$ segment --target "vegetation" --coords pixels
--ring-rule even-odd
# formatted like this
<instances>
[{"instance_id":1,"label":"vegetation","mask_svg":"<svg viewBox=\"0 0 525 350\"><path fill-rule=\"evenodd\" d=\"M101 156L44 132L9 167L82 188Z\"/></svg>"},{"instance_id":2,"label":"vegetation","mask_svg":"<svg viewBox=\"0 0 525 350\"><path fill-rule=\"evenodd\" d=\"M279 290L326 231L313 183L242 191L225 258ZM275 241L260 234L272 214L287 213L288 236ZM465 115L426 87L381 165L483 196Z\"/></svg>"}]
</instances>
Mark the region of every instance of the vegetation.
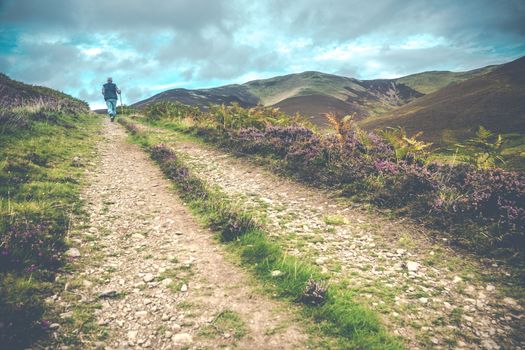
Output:
<instances>
[{"instance_id":1,"label":"vegetation","mask_svg":"<svg viewBox=\"0 0 525 350\"><path fill-rule=\"evenodd\" d=\"M49 296L57 285L54 281L55 273L68 261L64 253L67 247L66 238L71 215L79 210L79 178L83 171L84 156L90 149L92 131L95 119L90 115L86 103L66 98L58 93L46 98L30 99L15 106L0 106L0 345L10 349L24 348L48 329L50 323L43 318L45 314L44 299Z\"/></svg>"},{"instance_id":2,"label":"vegetation","mask_svg":"<svg viewBox=\"0 0 525 350\"><path fill-rule=\"evenodd\" d=\"M465 150L473 154L472 159L478 159L473 166L467 163L441 164L431 162L429 144L419 140L419 133L411 137L401 128L388 129L379 134L363 131L352 122L352 118L337 118L328 114L328 121L335 126L335 133L325 135L317 133L298 117L292 120L282 120L285 116L274 117L274 111L256 110L244 110L237 106L230 107L216 106L208 112L199 111L196 117L182 116L159 120L148 115L148 120L156 125L194 134L208 141L243 154L251 154L266 158L275 167L300 179L317 184L339 188L346 195L369 201L379 206L392 208L450 232L454 241L485 253L494 252L496 247L520 251L520 259L525 245L525 174L488 166L497 164L497 155L501 142L497 137L495 142L482 128L477 138L466 143Z\"/></svg>"},{"instance_id":3,"label":"vegetation","mask_svg":"<svg viewBox=\"0 0 525 350\"><path fill-rule=\"evenodd\" d=\"M327 287L323 281L324 277L315 267L283 252L279 245L269 239L255 214L243 210L217 188L211 188L192 173L181 158L167 145L157 144L154 138L146 132L142 131L134 124L122 119L118 120L134 135L135 141L143 146L160 166L166 176L175 182L180 195L196 213L205 219L208 226L218 232L222 241L239 254L243 263L277 295L288 300L302 303L304 314L316 320L321 330L327 335L337 337L340 348L377 349L402 349L400 341L387 335L376 314L354 301L347 287L334 284Z\"/></svg>"}]
</instances>

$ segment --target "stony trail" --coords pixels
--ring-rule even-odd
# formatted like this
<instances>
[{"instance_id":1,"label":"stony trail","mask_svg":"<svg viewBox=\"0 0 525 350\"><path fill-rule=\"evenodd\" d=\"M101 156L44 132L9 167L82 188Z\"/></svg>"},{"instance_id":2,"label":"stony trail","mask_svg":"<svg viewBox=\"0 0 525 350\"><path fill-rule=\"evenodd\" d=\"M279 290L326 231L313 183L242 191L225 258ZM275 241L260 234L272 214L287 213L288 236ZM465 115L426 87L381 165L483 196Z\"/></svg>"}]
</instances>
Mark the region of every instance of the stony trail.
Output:
<instances>
[{"instance_id":1,"label":"stony trail","mask_svg":"<svg viewBox=\"0 0 525 350\"><path fill-rule=\"evenodd\" d=\"M343 281L359 293L358 297L362 302L381 313L385 322L393 333L402 336L410 349L432 348L437 349L455 348L460 349L512 349L525 348L525 331L524 300L508 295L509 288L522 293L503 268L493 261L474 257L451 248L441 239L419 226L347 203L341 203L335 194L303 185L276 175L244 159L235 157L214 148L180 138L165 131L158 130L169 144L184 156L191 168L210 184L217 185L230 196L238 198L244 205L265 213L270 234L292 254L303 257L317 264L336 281Z\"/></svg>"},{"instance_id":2,"label":"stony trail","mask_svg":"<svg viewBox=\"0 0 525 350\"><path fill-rule=\"evenodd\" d=\"M100 301L102 307L96 311L98 325L108 331L107 340L83 343L83 348L118 349L134 348L171 349L205 349L226 348L253 349L307 349L308 337L297 321L297 310L286 304L272 300L258 292L255 283L246 272L225 258L221 247L214 241L212 233L197 224L155 164L136 146L128 143L121 126L104 121L103 140L98 144L99 163L88 177L90 183L83 196L88 205L90 217L85 226L89 228L73 239L80 249L84 266L78 277L83 279L82 302Z\"/></svg>"}]
</instances>

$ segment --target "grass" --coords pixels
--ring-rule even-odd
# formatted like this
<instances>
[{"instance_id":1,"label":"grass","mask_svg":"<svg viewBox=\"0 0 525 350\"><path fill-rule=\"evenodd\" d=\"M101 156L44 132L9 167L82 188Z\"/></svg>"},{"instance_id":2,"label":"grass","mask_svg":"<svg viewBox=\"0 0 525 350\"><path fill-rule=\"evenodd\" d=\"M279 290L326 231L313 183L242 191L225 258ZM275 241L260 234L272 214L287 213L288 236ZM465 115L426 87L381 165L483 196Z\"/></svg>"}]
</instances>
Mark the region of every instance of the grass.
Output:
<instances>
[{"instance_id":1,"label":"grass","mask_svg":"<svg viewBox=\"0 0 525 350\"><path fill-rule=\"evenodd\" d=\"M62 286L54 281L54 275L66 261L61 254L67 249L65 237L70 228L72 215L81 213L81 202L79 196L85 166L91 155L95 139L93 135L98 126L99 119L82 110L67 112L26 106L16 108L15 113L23 113L28 120L22 127L1 130L0 135L0 251L0 312L4 326L0 330L0 343L10 349L23 348L46 335L49 322L44 319L52 314L43 300Z\"/></svg>"},{"instance_id":2,"label":"grass","mask_svg":"<svg viewBox=\"0 0 525 350\"><path fill-rule=\"evenodd\" d=\"M238 313L234 311L226 309L217 314L209 325L202 327L199 332L199 336L215 338L216 336L231 337L236 340L240 340L242 338L247 334L248 330L246 325Z\"/></svg>"},{"instance_id":3,"label":"grass","mask_svg":"<svg viewBox=\"0 0 525 350\"><path fill-rule=\"evenodd\" d=\"M347 223L345 218L341 216L337 215L328 215L323 218L325 224L330 225L336 225L338 226L343 225Z\"/></svg>"},{"instance_id":4,"label":"grass","mask_svg":"<svg viewBox=\"0 0 525 350\"><path fill-rule=\"evenodd\" d=\"M174 181L181 197L197 215L201 217L208 226L219 234L220 240L241 258L241 262L259 279L272 294L280 298L293 302L303 299L306 285L311 280L320 282L326 279L316 267L293 256L286 255L278 244L269 239L264 229L251 214L239 207L217 188L212 188L191 173L181 158L168 148L156 145L156 137L145 132L139 132L125 120L121 122L133 133L133 141L143 146L158 163L167 177ZM302 311L305 317L315 322L313 327L326 336L337 338L337 347L348 349L403 349L402 341L388 334L382 325L377 314L356 301L352 292L345 287L334 283L329 285L324 302L316 305L303 304ZM277 277L271 272L281 271Z\"/></svg>"}]
</instances>

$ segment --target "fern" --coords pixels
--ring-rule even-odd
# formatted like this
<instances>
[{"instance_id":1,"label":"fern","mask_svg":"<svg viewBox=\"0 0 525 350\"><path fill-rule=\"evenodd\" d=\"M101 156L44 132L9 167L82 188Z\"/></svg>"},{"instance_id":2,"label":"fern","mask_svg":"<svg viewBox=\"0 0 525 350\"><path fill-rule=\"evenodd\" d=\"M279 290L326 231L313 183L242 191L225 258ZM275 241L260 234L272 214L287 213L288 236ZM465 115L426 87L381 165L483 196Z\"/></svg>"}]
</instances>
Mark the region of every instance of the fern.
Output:
<instances>
[{"instance_id":1,"label":"fern","mask_svg":"<svg viewBox=\"0 0 525 350\"><path fill-rule=\"evenodd\" d=\"M464 144L458 144L457 147L463 150L466 156L466 161L474 165L479 169L486 169L505 164L502 154L504 140L500 133L497 136L487 129L482 126L479 126L478 130L473 138L468 139Z\"/></svg>"}]
</instances>

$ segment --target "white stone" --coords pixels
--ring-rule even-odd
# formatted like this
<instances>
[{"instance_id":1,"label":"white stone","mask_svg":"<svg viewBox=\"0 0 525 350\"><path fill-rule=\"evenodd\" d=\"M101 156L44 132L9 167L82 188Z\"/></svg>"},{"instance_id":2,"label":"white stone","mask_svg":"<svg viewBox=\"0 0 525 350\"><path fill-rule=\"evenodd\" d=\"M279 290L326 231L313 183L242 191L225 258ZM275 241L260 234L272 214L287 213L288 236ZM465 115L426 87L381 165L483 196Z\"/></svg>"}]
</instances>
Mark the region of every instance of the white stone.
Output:
<instances>
[{"instance_id":1,"label":"white stone","mask_svg":"<svg viewBox=\"0 0 525 350\"><path fill-rule=\"evenodd\" d=\"M193 342L193 339L191 335L187 333L179 333L172 336L172 342L176 344L177 345L185 345L189 344Z\"/></svg>"},{"instance_id":2,"label":"white stone","mask_svg":"<svg viewBox=\"0 0 525 350\"><path fill-rule=\"evenodd\" d=\"M420 298L419 299L419 300L421 303L426 304L428 302L428 298L422 297Z\"/></svg>"},{"instance_id":3,"label":"white stone","mask_svg":"<svg viewBox=\"0 0 525 350\"><path fill-rule=\"evenodd\" d=\"M282 275L283 273L283 272L279 270L275 270L271 272L271 276L274 277L278 277Z\"/></svg>"},{"instance_id":4,"label":"white stone","mask_svg":"<svg viewBox=\"0 0 525 350\"><path fill-rule=\"evenodd\" d=\"M458 276L455 276L452 282L456 284L457 283L462 282L462 278Z\"/></svg>"},{"instance_id":5,"label":"white stone","mask_svg":"<svg viewBox=\"0 0 525 350\"><path fill-rule=\"evenodd\" d=\"M135 342L137 338L138 332L139 331L129 331L127 334L129 342L130 341L131 341Z\"/></svg>"},{"instance_id":6,"label":"white stone","mask_svg":"<svg viewBox=\"0 0 525 350\"><path fill-rule=\"evenodd\" d=\"M81 255L78 249L76 248L69 248L65 253L66 256L72 257L77 258L75 257L80 257Z\"/></svg>"},{"instance_id":7,"label":"white stone","mask_svg":"<svg viewBox=\"0 0 525 350\"><path fill-rule=\"evenodd\" d=\"M505 297L503 300L504 303L510 306L516 307L517 306L518 306L517 302L513 299L509 297Z\"/></svg>"},{"instance_id":8,"label":"white stone","mask_svg":"<svg viewBox=\"0 0 525 350\"><path fill-rule=\"evenodd\" d=\"M487 285L486 288L486 290L490 292L491 291L495 291L495 289L496 289L494 285Z\"/></svg>"},{"instance_id":9,"label":"white stone","mask_svg":"<svg viewBox=\"0 0 525 350\"><path fill-rule=\"evenodd\" d=\"M189 287L185 284L184 283L181 287L180 291L183 292L187 292L188 288Z\"/></svg>"},{"instance_id":10,"label":"white stone","mask_svg":"<svg viewBox=\"0 0 525 350\"><path fill-rule=\"evenodd\" d=\"M411 261L407 261L406 264L408 271L416 272L419 269L420 265L419 263Z\"/></svg>"},{"instance_id":11,"label":"white stone","mask_svg":"<svg viewBox=\"0 0 525 350\"><path fill-rule=\"evenodd\" d=\"M171 278L167 278L161 281L161 283L162 285L167 286L171 284L173 280Z\"/></svg>"},{"instance_id":12,"label":"white stone","mask_svg":"<svg viewBox=\"0 0 525 350\"><path fill-rule=\"evenodd\" d=\"M145 274L143 278L144 282L148 283L149 282L153 281L155 277L154 276L154 275L150 273L146 273L148 274Z\"/></svg>"}]
</instances>

